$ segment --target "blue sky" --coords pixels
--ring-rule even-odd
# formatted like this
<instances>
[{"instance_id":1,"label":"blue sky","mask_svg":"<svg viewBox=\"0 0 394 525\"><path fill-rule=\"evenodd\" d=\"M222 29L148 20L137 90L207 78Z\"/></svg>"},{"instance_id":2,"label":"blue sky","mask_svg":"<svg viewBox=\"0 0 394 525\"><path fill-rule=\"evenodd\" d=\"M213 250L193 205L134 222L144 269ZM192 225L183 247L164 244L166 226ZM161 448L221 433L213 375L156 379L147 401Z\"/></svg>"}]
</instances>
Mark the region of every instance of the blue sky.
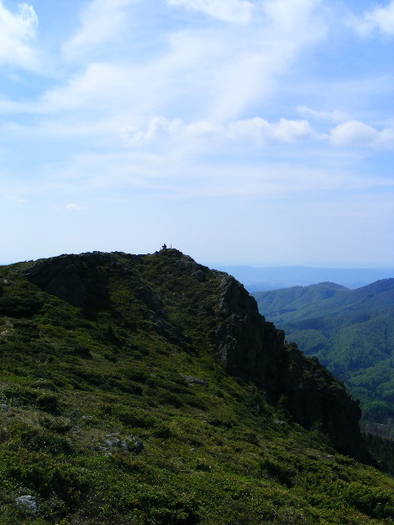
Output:
<instances>
[{"instance_id":1,"label":"blue sky","mask_svg":"<svg viewBox=\"0 0 394 525\"><path fill-rule=\"evenodd\" d=\"M118 250L139 253L155 251L164 242L170 243L199 260L224 264L347 266L393 266L394 256L394 2L311 0L77 0L31 0L25 3L0 0L0 261L23 260L69 252L96 250Z\"/></svg>"}]
</instances>

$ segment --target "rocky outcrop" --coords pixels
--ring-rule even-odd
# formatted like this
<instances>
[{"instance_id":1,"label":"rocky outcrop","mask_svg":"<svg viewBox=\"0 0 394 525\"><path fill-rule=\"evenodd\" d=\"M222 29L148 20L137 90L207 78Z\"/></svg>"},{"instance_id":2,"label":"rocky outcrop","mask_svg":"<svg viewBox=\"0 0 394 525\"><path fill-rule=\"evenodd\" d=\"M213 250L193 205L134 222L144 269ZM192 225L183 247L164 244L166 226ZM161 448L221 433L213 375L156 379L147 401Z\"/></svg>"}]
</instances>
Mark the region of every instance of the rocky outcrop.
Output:
<instances>
[{"instance_id":1,"label":"rocky outcrop","mask_svg":"<svg viewBox=\"0 0 394 525\"><path fill-rule=\"evenodd\" d=\"M251 379L257 384L266 390L272 393L278 389L278 381L281 365L281 350L284 344L284 334L268 323L264 319L258 312L256 301L247 292L241 284L231 277L224 275L219 286L217 341L220 358L229 374L240 377Z\"/></svg>"},{"instance_id":2,"label":"rocky outcrop","mask_svg":"<svg viewBox=\"0 0 394 525\"><path fill-rule=\"evenodd\" d=\"M361 413L359 406L348 394L343 384L334 379L329 372L314 359L306 358L295 344L285 344L284 333L259 315L256 301L248 293L243 286L230 276L224 276L220 284L220 294L218 302L218 314L217 341L220 358L229 374L252 381L264 390L273 402L281 402L298 422L307 428L318 428L327 434L338 450L363 460L369 460L359 429Z\"/></svg>"},{"instance_id":3,"label":"rocky outcrop","mask_svg":"<svg viewBox=\"0 0 394 525\"><path fill-rule=\"evenodd\" d=\"M108 307L108 273L102 269L113 262L110 255L96 252L80 255L65 255L49 259L39 260L26 272L26 276L30 281L46 291L88 312L95 312Z\"/></svg>"}]
</instances>

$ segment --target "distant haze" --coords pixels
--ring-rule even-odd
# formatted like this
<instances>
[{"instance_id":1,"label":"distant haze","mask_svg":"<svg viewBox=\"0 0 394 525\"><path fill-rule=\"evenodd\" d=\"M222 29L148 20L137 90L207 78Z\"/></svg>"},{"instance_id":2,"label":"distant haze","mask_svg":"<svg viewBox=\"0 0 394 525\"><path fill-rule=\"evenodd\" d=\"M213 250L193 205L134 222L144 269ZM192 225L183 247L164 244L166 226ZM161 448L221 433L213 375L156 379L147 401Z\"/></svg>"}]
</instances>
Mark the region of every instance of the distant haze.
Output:
<instances>
[{"instance_id":1,"label":"distant haze","mask_svg":"<svg viewBox=\"0 0 394 525\"><path fill-rule=\"evenodd\" d=\"M221 266L216 268L232 275L244 284L249 291L260 291L271 290L295 286L306 286L312 284L329 281L351 288L355 288L364 286L378 280L394 277L394 268L380 269L320 268L299 266L279 267L224 266Z\"/></svg>"}]
</instances>

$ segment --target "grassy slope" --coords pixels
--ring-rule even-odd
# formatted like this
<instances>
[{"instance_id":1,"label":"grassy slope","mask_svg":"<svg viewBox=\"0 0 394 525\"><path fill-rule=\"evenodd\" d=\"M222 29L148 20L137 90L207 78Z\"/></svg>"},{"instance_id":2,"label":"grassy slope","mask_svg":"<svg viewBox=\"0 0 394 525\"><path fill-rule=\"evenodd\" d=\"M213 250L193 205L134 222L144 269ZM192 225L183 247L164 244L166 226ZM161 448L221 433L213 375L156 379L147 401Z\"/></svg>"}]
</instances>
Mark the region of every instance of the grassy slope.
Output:
<instances>
[{"instance_id":1,"label":"grassy slope","mask_svg":"<svg viewBox=\"0 0 394 525\"><path fill-rule=\"evenodd\" d=\"M112 308L92 315L81 315L81 309L43 291L22 277L30 263L0 268L0 523L63 524L96 523L137 524L188 524L335 523L339 524L394 523L394 480L373 469L335 452L317 430L309 432L292 422L280 408L269 405L256 387L228 377L216 360L207 336L211 330L209 313L214 306L216 279L215 273L200 287L188 273L171 277L166 259L154 255L141 258L133 277L114 279L110 282ZM150 284L163 300L163 308L172 325L182 327L183 338L159 335L156 319L150 319L145 290L141 282ZM38 503L39 513L30 516L15 505L16 496L33 495ZM207 384L189 383L184 376L195 376ZM125 264L121 255L115 255L116 262ZM145 444L142 452L136 438Z\"/></svg>"},{"instance_id":2,"label":"grassy slope","mask_svg":"<svg viewBox=\"0 0 394 525\"><path fill-rule=\"evenodd\" d=\"M295 341L308 355L314 355L338 377L346 383L355 397L362 402L364 421L386 423L394 418L394 279L389 279L355 290L343 289L329 283L303 288L299 287L286 290L256 294L260 311L286 331L288 339Z\"/></svg>"}]
</instances>

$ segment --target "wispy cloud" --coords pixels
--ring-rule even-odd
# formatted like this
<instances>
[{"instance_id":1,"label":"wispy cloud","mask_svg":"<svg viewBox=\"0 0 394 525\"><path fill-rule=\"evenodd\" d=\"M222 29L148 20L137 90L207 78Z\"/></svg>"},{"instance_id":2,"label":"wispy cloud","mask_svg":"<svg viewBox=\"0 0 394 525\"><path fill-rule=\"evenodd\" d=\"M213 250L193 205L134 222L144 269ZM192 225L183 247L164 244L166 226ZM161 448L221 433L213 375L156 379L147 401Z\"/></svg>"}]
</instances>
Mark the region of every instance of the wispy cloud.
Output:
<instances>
[{"instance_id":1,"label":"wispy cloud","mask_svg":"<svg viewBox=\"0 0 394 525\"><path fill-rule=\"evenodd\" d=\"M313 137L315 133L308 122L304 120L289 120L284 118L272 123L260 117L230 121L225 124L220 124L210 121L197 121L186 124L182 119L169 120L163 117L155 117L149 121L144 130L132 127L123 129L123 136L128 144L135 147L155 142L155 141L168 138L176 140L194 139L208 141L207 145L213 142L240 142L247 141L259 146L273 142L291 143Z\"/></svg>"},{"instance_id":2,"label":"wispy cloud","mask_svg":"<svg viewBox=\"0 0 394 525\"><path fill-rule=\"evenodd\" d=\"M41 25L32 6L25 4L15 11L10 0L0 0L0 107L1 159L5 174L0 176L0 192L13 198L4 201L11 210L17 199L28 199L24 209L41 215L51 232L61 246L73 223L77 224L83 247L94 239L104 243L119 231L119 224L140 223L141 240L157 234L157 223L166 223L165 232L183 230L185 243L200 236L205 250L216 250L218 229L228 231L228 254L234 249L234 229L240 232L247 251L265 254L255 241L262 228L273 231L271 249L295 242L289 256L300 247L299 238L310 238L303 246L323 258L336 251L315 242L323 230L334 238L334 248L341 235L345 252L352 234L359 231L357 215L344 235L342 218L333 231L333 218L340 207L348 213L356 195L374 195L374 203L389 201L394 189L388 158L394 148L394 120L390 104L393 92L391 38L364 41L349 37L350 28L343 22L343 6L328 0L89 0L65 2L34 1ZM376 7L373 0L364 0L368 9L357 19L368 35L374 32L391 36L392 1ZM32 70L41 56L53 66L53 76L38 76L30 71L18 71L18 80L9 65ZM21 240L26 234L26 222L0 207L5 221L20 221ZM391 220L389 205L370 212L382 223ZM323 218L320 210L327 198L332 198L332 205ZM371 46L367 60L360 60L360 46ZM289 215L290 207L299 221L298 229ZM194 222L198 235L190 235L190 221ZM272 203L267 225L266 202ZM360 206L359 216L372 216ZM129 239L128 225L120 236ZM108 237L102 236L102 227L108 227ZM122 212L113 202L125 203ZM32 228L39 230L32 214ZM17 245L10 236L9 247ZM371 66L374 51L377 58Z\"/></svg>"},{"instance_id":3,"label":"wispy cloud","mask_svg":"<svg viewBox=\"0 0 394 525\"><path fill-rule=\"evenodd\" d=\"M365 36L371 35L374 31L391 36L394 36L394 0L391 0L386 6L377 6L370 10L365 11L361 16L354 16L350 18L350 24L360 35Z\"/></svg>"},{"instance_id":4,"label":"wispy cloud","mask_svg":"<svg viewBox=\"0 0 394 525\"><path fill-rule=\"evenodd\" d=\"M64 206L66 210L75 211L82 211L87 210L87 207L76 203L70 203Z\"/></svg>"},{"instance_id":5,"label":"wispy cloud","mask_svg":"<svg viewBox=\"0 0 394 525\"><path fill-rule=\"evenodd\" d=\"M80 27L73 37L64 44L63 49L64 55L69 59L83 58L88 53L100 46L104 45L109 41L121 37L122 32L127 28L127 22L126 9L139 0L91 0L83 10L81 14L81 20Z\"/></svg>"},{"instance_id":6,"label":"wispy cloud","mask_svg":"<svg viewBox=\"0 0 394 525\"><path fill-rule=\"evenodd\" d=\"M38 66L38 56L33 44L35 38L38 25L38 18L34 9L31 5L25 3L19 4L17 12L12 12L5 7L3 1L0 0L0 63L27 69L36 69Z\"/></svg>"},{"instance_id":7,"label":"wispy cloud","mask_svg":"<svg viewBox=\"0 0 394 525\"><path fill-rule=\"evenodd\" d=\"M288 196L325 194L325 192L367 191L371 189L394 188L394 181L378 176L361 176L351 169L334 167L332 160L325 158L325 166L305 166L302 161L294 162L282 160L273 161L263 160L257 164L247 159L240 159L236 162L213 162L198 155L174 155L172 151L150 154L135 151L126 153L106 155L101 153L76 156L63 166L58 168L57 178L53 182L42 185L41 192L47 193L55 184L59 191L68 191L71 185L75 193L92 195L100 191L109 196L113 191L127 199L127 191L133 191L145 196L153 191L155 195L160 194L164 198L180 198L241 196L278 198ZM72 210L79 205L72 202L69 209Z\"/></svg>"},{"instance_id":8,"label":"wispy cloud","mask_svg":"<svg viewBox=\"0 0 394 525\"><path fill-rule=\"evenodd\" d=\"M338 110L326 111L317 110L310 108L306 106L298 106L297 111L300 115L312 118L314 119L325 120L336 122L340 122L351 119L350 118L349 114L343 111Z\"/></svg>"},{"instance_id":9,"label":"wispy cloud","mask_svg":"<svg viewBox=\"0 0 394 525\"><path fill-rule=\"evenodd\" d=\"M253 5L250 1L242 0L168 0L169 5L172 6L181 7L198 11L222 21L240 24L247 24L252 20Z\"/></svg>"},{"instance_id":10,"label":"wispy cloud","mask_svg":"<svg viewBox=\"0 0 394 525\"><path fill-rule=\"evenodd\" d=\"M35 101L19 103L3 99L0 103L0 112L14 112L48 113L80 110L114 114L116 112L124 113L124 107L138 119L160 114L172 118L190 118L190 112L193 107L194 118L223 122L239 118L242 113L254 104L271 96L282 75L293 65L305 49L324 39L327 27L319 13L319 0L266 0L255 7L256 13L248 25L234 30L232 23L217 27L206 27L203 23L164 33L163 41L167 44L143 62L130 60L94 61L87 59L77 71L67 77L63 84L47 90ZM66 44L65 48L78 54L87 46L105 42L109 38L116 38L122 12L136 0L93 0L84 11L82 29ZM100 31L96 24L100 22L102 16L106 31ZM206 5L217 5L211 1Z\"/></svg>"}]
</instances>

